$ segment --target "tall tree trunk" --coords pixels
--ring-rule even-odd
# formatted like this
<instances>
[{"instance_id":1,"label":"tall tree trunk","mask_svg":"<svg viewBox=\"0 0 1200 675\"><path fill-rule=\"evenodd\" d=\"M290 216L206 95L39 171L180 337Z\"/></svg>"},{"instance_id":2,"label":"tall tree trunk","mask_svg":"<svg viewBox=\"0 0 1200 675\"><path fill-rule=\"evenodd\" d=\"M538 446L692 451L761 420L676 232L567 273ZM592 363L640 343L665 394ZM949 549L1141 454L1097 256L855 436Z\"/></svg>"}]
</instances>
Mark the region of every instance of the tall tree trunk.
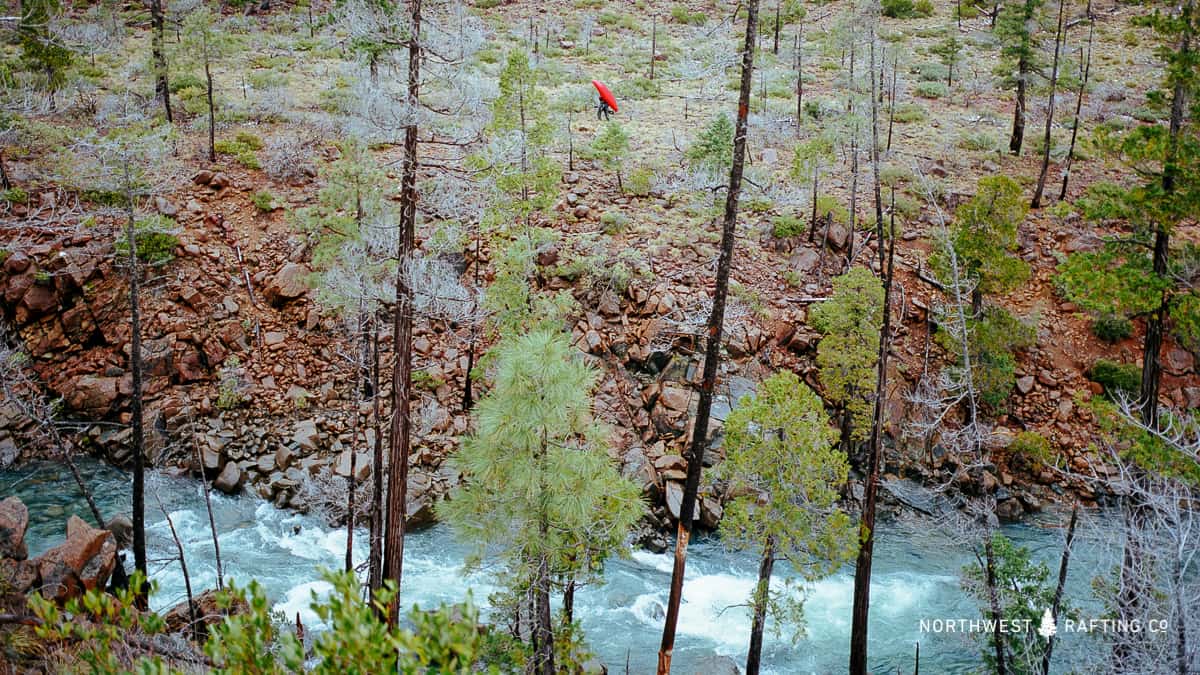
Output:
<instances>
[{"instance_id":1,"label":"tall tree trunk","mask_svg":"<svg viewBox=\"0 0 1200 675\"><path fill-rule=\"evenodd\" d=\"M859 538L860 545L856 563L853 599L849 673L853 675L863 675L867 672L869 611L876 510L879 477L882 458L882 440L887 382L887 367L891 336L891 321L890 302L894 272L895 228L895 201L893 189L890 234L885 238L880 188L878 133L876 97L872 94L872 158L876 207L876 233L880 274L883 278L883 311L877 360L877 380L873 410L873 420L868 445L868 458L863 497ZM887 241L885 261L885 240Z\"/></svg>"},{"instance_id":2,"label":"tall tree trunk","mask_svg":"<svg viewBox=\"0 0 1200 675\"><path fill-rule=\"evenodd\" d=\"M383 507L384 461L382 431L383 427L380 388L379 313L377 309L371 316L371 336L372 406L372 426L374 433L372 463L372 499L370 517L370 528L368 586L373 600L382 583L383 536Z\"/></svg>"},{"instance_id":3,"label":"tall tree trunk","mask_svg":"<svg viewBox=\"0 0 1200 675\"><path fill-rule=\"evenodd\" d=\"M565 586L563 596L563 605L564 625L568 626L573 622L574 612L573 612L576 587L576 580L573 573L569 578Z\"/></svg>"},{"instance_id":4,"label":"tall tree trunk","mask_svg":"<svg viewBox=\"0 0 1200 675\"><path fill-rule=\"evenodd\" d=\"M1026 91L1029 70L1027 62L1022 58L1018 64L1018 74L1016 100L1014 110L1013 125L1009 147L1011 154L1019 155L1022 146L1025 123Z\"/></svg>"},{"instance_id":5,"label":"tall tree trunk","mask_svg":"<svg viewBox=\"0 0 1200 675\"><path fill-rule=\"evenodd\" d=\"M215 110L213 78L212 77L210 63L206 56L204 67L206 79L206 88L209 117L208 132L208 153L210 162L216 162L215 147Z\"/></svg>"},{"instance_id":6,"label":"tall tree trunk","mask_svg":"<svg viewBox=\"0 0 1200 675\"><path fill-rule=\"evenodd\" d=\"M759 0L748 0L738 108L735 129L734 150L724 214L721 245L712 309L707 326L707 338L702 382L690 450L687 457L688 467L681 504L670 591L657 667L657 675L666 675L670 670L686 564L687 549L693 524L697 495L707 440L710 415L720 355L724 315L734 248L738 208L745 158L747 121L752 82Z\"/></svg>"},{"instance_id":7,"label":"tall tree trunk","mask_svg":"<svg viewBox=\"0 0 1200 675\"><path fill-rule=\"evenodd\" d=\"M649 71L649 79L654 81L655 71L655 64L657 53L657 15L655 14L652 18L652 38Z\"/></svg>"},{"instance_id":8,"label":"tall tree trunk","mask_svg":"<svg viewBox=\"0 0 1200 675\"><path fill-rule=\"evenodd\" d=\"M781 5L783 0L777 0L776 4L774 22L773 54L778 56L779 50L779 43L781 23Z\"/></svg>"},{"instance_id":9,"label":"tall tree trunk","mask_svg":"<svg viewBox=\"0 0 1200 675\"><path fill-rule=\"evenodd\" d=\"M173 117L168 80L168 69L164 49L164 33L165 19L161 0L151 0L150 4L152 25L152 57L155 70L155 89L157 95L163 103L167 122L173 122Z\"/></svg>"},{"instance_id":10,"label":"tall tree trunk","mask_svg":"<svg viewBox=\"0 0 1200 675\"><path fill-rule=\"evenodd\" d=\"M1083 70L1080 85L1078 90L1070 143L1063 171L1063 179L1059 197L1060 202L1066 198L1069 179L1074 156L1079 126L1081 122L1081 112L1083 97L1088 83L1090 72L1090 65L1094 33L1094 19L1089 24L1089 33L1086 58L1081 50L1080 58L1083 63Z\"/></svg>"},{"instance_id":11,"label":"tall tree trunk","mask_svg":"<svg viewBox=\"0 0 1200 675\"><path fill-rule=\"evenodd\" d=\"M8 190L13 187L4 163L4 148L0 146L0 189Z\"/></svg>"},{"instance_id":12,"label":"tall tree trunk","mask_svg":"<svg viewBox=\"0 0 1200 675\"><path fill-rule=\"evenodd\" d=\"M126 195L128 212L125 233L128 250L127 263L129 267L129 298L131 338L130 347L131 392L130 408L132 433L131 438L131 450L133 459L132 514L135 569L144 576L148 574L145 534L145 451L143 409L143 373L140 304L140 270L136 237L132 192L127 190ZM146 607L146 587L136 589L140 605ZM130 180L126 166L126 184L130 185Z\"/></svg>"},{"instance_id":13,"label":"tall tree trunk","mask_svg":"<svg viewBox=\"0 0 1200 675\"><path fill-rule=\"evenodd\" d=\"M774 549L775 541L773 536L768 536L765 543L763 555L761 560L758 580L753 601L753 615L749 650L746 663L746 675L759 675L765 618L769 597L769 584L775 559Z\"/></svg>"},{"instance_id":14,"label":"tall tree trunk","mask_svg":"<svg viewBox=\"0 0 1200 675\"><path fill-rule=\"evenodd\" d=\"M1059 0L1055 45L1050 82L1050 88L1047 106L1042 163L1036 188L1031 203L1031 208L1035 209L1039 208L1044 190L1049 167L1051 146L1051 135L1053 120L1060 53L1061 49L1065 0Z\"/></svg>"},{"instance_id":15,"label":"tall tree trunk","mask_svg":"<svg viewBox=\"0 0 1200 675\"><path fill-rule=\"evenodd\" d=\"M1074 504L1072 510L1066 534L1063 552L1061 557L1058 578L1051 610L1052 617L1057 621L1060 612L1061 604L1064 593L1072 546L1077 523L1078 509L1078 504ZM1042 675L1048 675L1055 641L1055 637L1052 633L1048 638L1042 661Z\"/></svg>"},{"instance_id":16,"label":"tall tree trunk","mask_svg":"<svg viewBox=\"0 0 1200 675\"><path fill-rule=\"evenodd\" d=\"M411 418L410 411L413 313L409 266L415 246L417 147L417 126L411 123L405 130L404 159L400 199L400 235L393 335L395 362L393 373L393 413L391 425L391 462L389 474L387 525L383 579L394 581L398 590L401 585L406 512L407 480L410 449ZM419 103L419 70L421 55L420 38L421 0L410 0L411 34L409 43L408 85L407 104L414 110ZM395 627L399 614L399 597L398 593L388 607L388 624Z\"/></svg>"},{"instance_id":17,"label":"tall tree trunk","mask_svg":"<svg viewBox=\"0 0 1200 675\"><path fill-rule=\"evenodd\" d=\"M539 675L556 675L554 664L553 634L550 599L550 572L547 558L543 555L538 565L534 581L535 603L534 633L535 655L534 674ZM541 536L548 536L549 525L543 520L541 524Z\"/></svg>"},{"instance_id":18,"label":"tall tree trunk","mask_svg":"<svg viewBox=\"0 0 1200 675\"><path fill-rule=\"evenodd\" d=\"M797 80L796 91L796 132L799 136L803 118L803 63L802 59L803 39L803 19L801 19L800 26L795 41L795 68Z\"/></svg>"},{"instance_id":19,"label":"tall tree trunk","mask_svg":"<svg viewBox=\"0 0 1200 675\"><path fill-rule=\"evenodd\" d=\"M996 675L1007 675L1004 641L1004 635L1001 629L1002 610L997 585L993 541L989 532L985 541L985 580L988 594L991 616L994 626L992 637L995 651L995 659Z\"/></svg>"}]
</instances>

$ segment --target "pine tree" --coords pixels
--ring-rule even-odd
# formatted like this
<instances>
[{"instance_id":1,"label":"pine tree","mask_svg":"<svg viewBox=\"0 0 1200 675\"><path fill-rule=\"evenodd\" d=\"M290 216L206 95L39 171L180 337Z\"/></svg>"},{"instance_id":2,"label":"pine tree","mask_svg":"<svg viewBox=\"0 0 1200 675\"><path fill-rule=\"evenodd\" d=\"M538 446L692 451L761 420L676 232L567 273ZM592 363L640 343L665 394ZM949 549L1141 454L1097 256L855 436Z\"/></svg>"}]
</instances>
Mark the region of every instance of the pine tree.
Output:
<instances>
[{"instance_id":1,"label":"pine tree","mask_svg":"<svg viewBox=\"0 0 1200 675\"><path fill-rule=\"evenodd\" d=\"M617 178L618 190L623 192L622 177L621 169L629 149L629 137L618 122L612 121L606 124L601 132L593 142L592 147L596 157L607 170L614 172Z\"/></svg>"},{"instance_id":2,"label":"pine tree","mask_svg":"<svg viewBox=\"0 0 1200 675\"><path fill-rule=\"evenodd\" d=\"M841 450L850 454L853 444L861 443L870 432L883 306L883 286L879 279L866 268L855 267L833 281L833 294L825 301L815 306L810 313L811 325L824 335L818 346L817 363L826 397L841 409Z\"/></svg>"},{"instance_id":3,"label":"pine tree","mask_svg":"<svg viewBox=\"0 0 1200 675\"><path fill-rule=\"evenodd\" d=\"M54 36L50 29L51 20L62 11L60 0L23 0L20 4L21 12L17 31L22 51L22 59L26 68L38 74L43 78L40 83L47 93L51 109L55 107L55 92L66 83L66 71L73 61L73 53Z\"/></svg>"},{"instance_id":4,"label":"pine tree","mask_svg":"<svg viewBox=\"0 0 1200 675\"><path fill-rule=\"evenodd\" d=\"M639 489L620 476L605 452L604 430L593 421L591 391L596 383L596 372L584 364L564 333L540 328L524 336L504 338L494 349L496 372L490 392L475 405L476 432L465 440L452 462L463 475L463 483L438 510L463 541L474 548L467 567L476 567L494 553L503 565L505 583L533 601L535 671L540 675L555 675L550 599L552 587L566 588L577 576L595 574L604 560L621 548L627 533L641 513Z\"/></svg>"},{"instance_id":5,"label":"pine tree","mask_svg":"<svg viewBox=\"0 0 1200 675\"><path fill-rule=\"evenodd\" d=\"M1018 230L1026 215L1027 208L1021 196L1020 186L1008 176L993 176L980 179L976 194L958 209L951 231L951 241L967 276L976 283L971 297L974 314L981 313L983 297L988 294L1008 292L1017 287L1029 277L1029 265L1015 255L1018 244ZM944 256L935 256L933 263L935 268L944 267Z\"/></svg>"},{"instance_id":6,"label":"pine tree","mask_svg":"<svg viewBox=\"0 0 1200 675\"><path fill-rule=\"evenodd\" d=\"M1030 77L1042 67L1042 57L1035 38L1043 0L1007 0L1000 9L995 28L995 32L1001 43L999 73L1002 77L1003 87L1016 89L1012 130L1009 148L1013 155L1019 154L1023 143L1027 94Z\"/></svg>"},{"instance_id":7,"label":"pine tree","mask_svg":"<svg viewBox=\"0 0 1200 675\"><path fill-rule=\"evenodd\" d=\"M746 674L758 675L765 620L770 613L781 623L796 622L803 614L802 597L790 592L770 593L770 579L776 559L787 560L804 581L814 581L830 575L855 555L856 535L852 519L837 507L840 489L848 477L847 455L836 448L837 432L830 427L821 399L792 372L782 371L762 381L757 395L745 397L726 421L726 458L720 466L721 476L728 479L730 493L741 495L728 503L720 528L726 542L761 553L759 580L749 603L753 617Z\"/></svg>"},{"instance_id":8,"label":"pine tree","mask_svg":"<svg viewBox=\"0 0 1200 675\"><path fill-rule=\"evenodd\" d=\"M686 153L687 160L693 168L714 174L728 172L733 160L732 150L734 138L734 126L728 115L723 113L715 116L708 126L701 132Z\"/></svg>"},{"instance_id":9,"label":"pine tree","mask_svg":"<svg viewBox=\"0 0 1200 675\"><path fill-rule=\"evenodd\" d=\"M206 97L208 112L208 157L210 162L216 162L215 139L215 122L216 106L213 70L216 64L236 47L235 37L220 26L220 15L215 13L207 5L201 5L187 15L183 23L183 37L180 44L179 55L184 61L201 67L204 73Z\"/></svg>"}]
</instances>

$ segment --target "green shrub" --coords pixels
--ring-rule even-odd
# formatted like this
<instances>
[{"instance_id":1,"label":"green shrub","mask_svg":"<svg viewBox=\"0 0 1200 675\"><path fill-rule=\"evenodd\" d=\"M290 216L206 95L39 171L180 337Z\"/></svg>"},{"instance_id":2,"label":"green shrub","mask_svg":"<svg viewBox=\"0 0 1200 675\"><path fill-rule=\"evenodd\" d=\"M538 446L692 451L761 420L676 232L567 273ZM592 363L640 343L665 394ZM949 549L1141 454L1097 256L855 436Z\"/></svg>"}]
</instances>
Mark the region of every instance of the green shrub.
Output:
<instances>
[{"instance_id":1,"label":"green shrub","mask_svg":"<svg viewBox=\"0 0 1200 675\"><path fill-rule=\"evenodd\" d=\"M773 222L773 233L776 238L788 238L802 235L806 230L806 225L802 218L796 216L791 214L785 214L776 217Z\"/></svg>"},{"instance_id":2,"label":"green shrub","mask_svg":"<svg viewBox=\"0 0 1200 675\"><path fill-rule=\"evenodd\" d=\"M619 211L606 211L601 215L600 220L602 226L605 233L611 235L615 235L625 230L629 221L628 217Z\"/></svg>"},{"instance_id":3,"label":"green shrub","mask_svg":"<svg viewBox=\"0 0 1200 675\"><path fill-rule=\"evenodd\" d=\"M1049 440L1036 432L1028 431L1023 431L1016 436L1007 447L1010 457L1019 458L1027 462L1032 470L1040 470L1043 466L1053 463L1055 455L1054 449Z\"/></svg>"},{"instance_id":4,"label":"green shrub","mask_svg":"<svg viewBox=\"0 0 1200 675\"><path fill-rule=\"evenodd\" d=\"M24 189L13 187L6 190L0 191L0 201L5 201L14 204L27 204L29 200L29 195Z\"/></svg>"},{"instance_id":5,"label":"green shrub","mask_svg":"<svg viewBox=\"0 0 1200 675\"><path fill-rule=\"evenodd\" d=\"M900 123L904 124L924 121L927 117L927 112L923 107L915 103L901 103L896 106L893 115L893 119L896 123Z\"/></svg>"},{"instance_id":6,"label":"green shrub","mask_svg":"<svg viewBox=\"0 0 1200 675\"><path fill-rule=\"evenodd\" d=\"M998 150L997 140L993 135L986 131L982 130L966 131L959 136L958 146L966 150L980 152L990 152Z\"/></svg>"},{"instance_id":7,"label":"green shrub","mask_svg":"<svg viewBox=\"0 0 1200 675\"><path fill-rule=\"evenodd\" d=\"M678 4L671 7L671 16L673 21L680 24L696 26L703 26L707 21L707 17L703 11L690 12L686 5Z\"/></svg>"},{"instance_id":8,"label":"green shrub","mask_svg":"<svg viewBox=\"0 0 1200 675\"><path fill-rule=\"evenodd\" d=\"M949 72L948 66L939 63L930 62L917 65L913 70L917 74L920 81L927 82L943 82L947 80Z\"/></svg>"},{"instance_id":9,"label":"green shrub","mask_svg":"<svg viewBox=\"0 0 1200 675\"><path fill-rule=\"evenodd\" d=\"M165 216L155 215L135 222L134 235L138 259L150 265L163 265L174 259L174 250L179 244L179 238L172 233L176 223ZM114 246L115 252L120 256L128 256L129 251L127 238L123 234L116 239Z\"/></svg>"},{"instance_id":10,"label":"green shrub","mask_svg":"<svg viewBox=\"0 0 1200 675\"><path fill-rule=\"evenodd\" d=\"M773 201L768 197L761 195L754 195L745 200L744 204L746 209L751 212L761 214L770 210L773 206Z\"/></svg>"},{"instance_id":11,"label":"green shrub","mask_svg":"<svg viewBox=\"0 0 1200 675\"><path fill-rule=\"evenodd\" d=\"M898 0L882 0L881 6L883 15L892 18L902 19L921 18L931 16L934 12L934 6L930 0Z\"/></svg>"},{"instance_id":12,"label":"green shrub","mask_svg":"<svg viewBox=\"0 0 1200 675\"><path fill-rule=\"evenodd\" d=\"M1116 343L1131 336L1133 332L1133 326L1131 321L1125 317L1109 314L1097 317L1092 324L1092 333L1100 339L1109 343Z\"/></svg>"},{"instance_id":13,"label":"green shrub","mask_svg":"<svg viewBox=\"0 0 1200 675\"><path fill-rule=\"evenodd\" d=\"M206 87L204 80L194 74L187 73L178 75L170 79L169 84L169 89L171 93L177 94L185 89L192 88L203 91Z\"/></svg>"},{"instance_id":14,"label":"green shrub","mask_svg":"<svg viewBox=\"0 0 1200 675\"><path fill-rule=\"evenodd\" d=\"M257 136L244 132L239 132L234 140L224 139L215 142L214 148L217 153L231 155L244 167L250 169L257 169L261 167L260 163L254 151L263 147L263 143Z\"/></svg>"},{"instance_id":15,"label":"green shrub","mask_svg":"<svg viewBox=\"0 0 1200 675\"><path fill-rule=\"evenodd\" d=\"M635 169L624 181L626 191L638 197L645 197L651 192L655 175L655 171L650 167L642 166Z\"/></svg>"},{"instance_id":16,"label":"green shrub","mask_svg":"<svg viewBox=\"0 0 1200 675\"><path fill-rule=\"evenodd\" d=\"M817 197L817 213L819 218L827 214L832 214L834 221L843 224L848 224L850 219L848 209L835 198L827 195L822 195Z\"/></svg>"},{"instance_id":17,"label":"green shrub","mask_svg":"<svg viewBox=\"0 0 1200 675\"><path fill-rule=\"evenodd\" d=\"M658 97L662 91L658 81L639 76L631 79L618 82L614 88L614 94L620 98L631 100L637 100L652 99Z\"/></svg>"},{"instance_id":18,"label":"green shrub","mask_svg":"<svg viewBox=\"0 0 1200 675\"><path fill-rule=\"evenodd\" d=\"M920 82L914 88L914 93L920 97L930 99L938 99L946 96L949 92L947 85L943 82Z\"/></svg>"},{"instance_id":19,"label":"green shrub","mask_svg":"<svg viewBox=\"0 0 1200 675\"><path fill-rule=\"evenodd\" d=\"M1112 398L1121 393L1127 396L1136 396L1140 388L1141 378L1140 368L1135 364L1125 364L1101 358L1095 362L1087 372L1088 378L1104 387L1105 395Z\"/></svg>"},{"instance_id":20,"label":"green shrub","mask_svg":"<svg viewBox=\"0 0 1200 675\"><path fill-rule=\"evenodd\" d=\"M266 212L272 211L275 207L275 197L269 191L263 190L255 193L252 197L252 202L259 211Z\"/></svg>"}]
</instances>

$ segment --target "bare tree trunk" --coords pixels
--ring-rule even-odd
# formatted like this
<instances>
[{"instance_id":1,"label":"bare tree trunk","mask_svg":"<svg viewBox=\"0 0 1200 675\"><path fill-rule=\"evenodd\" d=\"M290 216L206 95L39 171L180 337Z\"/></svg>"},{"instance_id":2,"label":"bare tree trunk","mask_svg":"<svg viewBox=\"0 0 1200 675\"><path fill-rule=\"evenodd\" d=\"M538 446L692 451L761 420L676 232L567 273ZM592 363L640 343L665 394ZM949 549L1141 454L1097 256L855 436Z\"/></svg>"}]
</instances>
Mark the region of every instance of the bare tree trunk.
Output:
<instances>
[{"instance_id":1,"label":"bare tree trunk","mask_svg":"<svg viewBox=\"0 0 1200 675\"><path fill-rule=\"evenodd\" d=\"M368 586L373 599L382 584L384 458L382 432L382 417L380 387L379 318L378 310L371 317L371 366L373 386L372 409L372 421L374 436L372 462L372 499L370 519L370 542Z\"/></svg>"},{"instance_id":2,"label":"bare tree trunk","mask_svg":"<svg viewBox=\"0 0 1200 675\"><path fill-rule=\"evenodd\" d=\"M1061 604L1064 593L1072 546L1077 522L1078 510L1078 505L1074 504L1072 510L1066 534L1063 552L1061 559L1057 583L1051 611L1052 616L1056 622L1060 612ZM1042 661L1042 675L1048 675L1055 641L1055 637L1052 633L1047 640L1047 644Z\"/></svg>"},{"instance_id":3,"label":"bare tree trunk","mask_svg":"<svg viewBox=\"0 0 1200 675\"><path fill-rule=\"evenodd\" d=\"M544 555L538 565L534 581L535 603L535 632L534 637L536 662L534 668L535 675L556 675L554 664L553 634L550 599L550 575L548 561ZM547 537L548 525L542 522L542 535Z\"/></svg>"},{"instance_id":4,"label":"bare tree trunk","mask_svg":"<svg viewBox=\"0 0 1200 675\"><path fill-rule=\"evenodd\" d=\"M357 451L354 444L350 446L350 473L347 479L348 494L347 499L347 516L346 529L347 535L344 566L347 573L352 573L354 569L353 558L353 550L355 518L355 495L357 487L356 477L357 467ZM357 437L357 423L354 427L354 433ZM357 410L354 417L358 417Z\"/></svg>"},{"instance_id":5,"label":"bare tree trunk","mask_svg":"<svg viewBox=\"0 0 1200 675\"><path fill-rule=\"evenodd\" d=\"M872 158L876 213L876 233L880 274L883 278L883 313L877 359L877 377L871 433L869 437L867 471L864 481L864 495L861 509L860 544L855 570L849 672L853 675L863 675L867 672L870 593L878 486L882 453L882 440L887 382L887 368L891 337L891 321L890 302L894 270L895 230L895 197L893 188L890 236L885 237L880 189L878 134L878 110L872 90ZM872 35L872 60L874 60L874 36ZM887 241L887 251L885 260L885 241Z\"/></svg>"},{"instance_id":6,"label":"bare tree trunk","mask_svg":"<svg viewBox=\"0 0 1200 675\"><path fill-rule=\"evenodd\" d=\"M198 643L202 641L202 632L198 618L191 585L189 572L187 567L184 549L170 515L160 503L160 508L167 522L178 553L181 570L184 578L186 598L188 605L191 631L194 640Z\"/></svg>"},{"instance_id":7,"label":"bare tree trunk","mask_svg":"<svg viewBox=\"0 0 1200 675\"><path fill-rule=\"evenodd\" d=\"M565 586L563 596L564 625L569 626L573 621L574 598L576 589L576 579L572 573Z\"/></svg>"},{"instance_id":8,"label":"bare tree trunk","mask_svg":"<svg viewBox=\"0 0 1200 675\"><path fill-rule=\"evenodd\" d=\"M143 370L141 336L140 293L140 270L135 228L135 220L132 190L126 190L127 219L125 233L128 250L127 263L129 267L129 298L131 337L130 347L131 397L130 405L132 433L131 438L131 451L133 455L132 516L133 528L133 545L136 570L146 578L148 574L145 534L145 452L143 410ZM145 586L137 589L139 606L146 607L146 590ZM132 182L126 165L126 187Z\"/></svg>"},{"instance_id":9,"label":"bare tree trunk","mask_svg":"<svg viewBox=\"0 0 1200 675\"><path fill-rule=\"evenodd\" d=\"M219 541L211 500L211 488L207 477L203 475L204 467L202 454L198 444L196 450L196 458L201 471L201 483L214 547L217 589L223 590L223 572Z\"/></svg>"},{"instance_id":10,"label":"bare tree trunk","mask_svg":"<svg viewBox=\"0 0 1200 675\"><path fill-rule=\"evenodd\" d=\"M417 151L417 126L411 123L405 130L404 159L400 200L400 245L397 278L393 341L395 364L393 371L393 414L391 426L391 463L389 477L387 524L383 578L394 581L398 591L401 586L406 513L407 479L410 449L411 419L410 409L413 312L409 268L415 245ZM408 87L407 103L414 108L418 105L419 97L421 48L420 41L421 0L410 0L411 34L409 42ZM389 626L396 626L399 613L399 593L388 607Z\"/></svg>"},{"instance_id":11,"label":"bare tree trunk","mask_svg":"<svg viewBox=\"0 0 1200 675\"><path fill-rule=\"evenodd\" d=\"M652 16L652 39L650 59L649 78L650 80L654 80L655 74L655 64L657 52L657 15Z\"/></svg>"},{"instance_id":12,"label":"bare tree trunk","mask_svg":"<svg viewBox=\"0 0 1200 675\"><path fill-rule=\"evenodd\" d=\"M799 136L803 118L803 63L802 59L803 39L802 35L803 31L803 20L801 19L800 27L795 40L796 75L797 79L796 92L796 132Z\"/></svg>"},{"instance_id":13,"label":"bare tree trunk","mask_svg":"<svg viewBox=\"0 0 1200 675\"><path fill-rule=\"evenodd\" d=\"M759 675L765 618L768 601L769 585L775 559L774 551L775 541L773 536L767 536L760 565L758 581L752 603L753 613L749 650L746 663L746 675Z\"/></svg>"},{"instance_id":14,"label":"bare tree trunk","mask_svg":"<svg viewBox=\"0 0 1200 675\"><path fill-rule=\"evenodd\" d=\"M211 73L210 63L206 55L204 67L206 79L206 83L207 101L209 114L208 135L208 146L209 162L216 162L215 149L215 113L214 90L213 79Z\"/></svg>"},{"instance_id":15,"label":"bare tree trunk","mask_svg":"<svg viewBox=\"0 0 1200 675\"><path fill-rule=\"evenodd\" d=\"M782 0L777 0L776 4L774 22L773 54L778 56L779 50L779 44L781 21L781 8Z\"/></svg>"},{"instance_id":16,"label":"bare tree trunk","mask_svg":"<svg viewBox=\"0 0 1200 675\"><path fill-rule=\"evenodd\" d=\"M1065 0L1059 0L1059 4L1054 53L1050 81L1050 88L1047 106L1042 163L1036 188L1031 203L1031 208L1035 209L1040 208L1041 200L1044 190L1049 167L1051 147L1051 138L1059 63L1061 49Z\"/></svg>"},{"instance_id":17,"label":"bare tree trunk","mask_svg":"<svg viewBox=\"0 0 1200 675\"><path fill-rule=\"evenodd\" d=\"M1083 64L1083 70L1076 103L1070 144L1064 167L1062 185L1059 196L1060 201L1066 198L1069 179L1074 156L1078 131L1081 121L1081 112L1083 97L1088 83L1090 72L1090 65L1094 33L1094 20L1089 22L1089 33L1086 57L1081 53L1081 60Z\"/></svg>"},{"instance_id":18,"label":"bare tree trunk","mask_svg":"<svg viewBox=\"0 0 1200 675\"><path fill-rule=\"evenodd\" d=\"M897 90L897 75L898 57L894 57L892 72L892 79L889 100L889 116L886 146L886 151L890 152L892 142L894 123L895 102Z\"/></svg>"},{"instance_id":19,"label":"bare tree trunk","mask_svg":"<svg viewBox=\"0 0 1200 675\"><path fill-rule=\"evenodd\" d=\"M724 314L736 235L737 214L745 159L747 124L754 63L759 0L748 0L739 100L735 129L733 160L728 187L713 304L707 327L707 338L702 382L689 455L686 479L681 503L670 591L657 667L657 675L666 675L670 670L686 564L687 550L691 532L708 433L709 421L719 363Z\"/></svg>"},{"instance_id":20,"label":"bare tree trunk","mask_svg":"<svg viewBox=\"0 0 1200 675\"><path fill-rule=\"evenodd\" d=\"M985 540L985 575L990 609L994 626L993 639L995 651L995 657L996 675L1007 675L1007 670L1003 634L1001 627L1002 612L996 580L994 550L990 532Z\"/></svg>"},{"instance_id":21,"label":"bare tree trunk","mask_svg":"<svg viewBox=\"0 0 1200 675\"><path fill-rule=\"evenodd\" d=\"M156 96L160 98L163 104L167 121L173 123L173 117L168 80L168 69L163 46L164 29L165 19L161 0L150 0L152 31L152 58L155 71L155 84Z\"/></svg>"},{"instance_id":22,"label":"bare tree trunk","mask_svg":"<svg viewBox=\"0 0 1200 675\"><path fill-rule=\"evenodd\" d=\"M1013 126L1010 141L1010 153L1019 156L1023 140L1025 121L1026 95L1027 80L1029 73L1029 66L1023 58L1018 61L1018 74L1016 100L1014 108Z\"/></svg>"}]
</instances>

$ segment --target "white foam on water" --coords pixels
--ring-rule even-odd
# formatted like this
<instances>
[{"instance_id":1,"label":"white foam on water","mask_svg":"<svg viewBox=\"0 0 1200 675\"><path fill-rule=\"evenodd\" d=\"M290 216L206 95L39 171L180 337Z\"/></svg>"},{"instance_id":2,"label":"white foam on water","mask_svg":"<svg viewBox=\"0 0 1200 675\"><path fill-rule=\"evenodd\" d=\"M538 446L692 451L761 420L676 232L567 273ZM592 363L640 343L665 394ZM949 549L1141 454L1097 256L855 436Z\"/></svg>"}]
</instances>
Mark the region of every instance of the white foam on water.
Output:
<instances>
[{"instance_id":1,"label":"white foam on water","mask_svg":"<svg viewBox=\"0 0 1200 675\"><path fill-rule=\"evenodd\" d=\"M302 622L307 628L319 628L325 626L321 620L311 608L314 601L318 601L326 597L334 588L329 582L322 581L312 581L295 586L287 591L284 599L274 604L271 610L281 613L293 622L298 613Z\"/></svg>"}]
</instances>

